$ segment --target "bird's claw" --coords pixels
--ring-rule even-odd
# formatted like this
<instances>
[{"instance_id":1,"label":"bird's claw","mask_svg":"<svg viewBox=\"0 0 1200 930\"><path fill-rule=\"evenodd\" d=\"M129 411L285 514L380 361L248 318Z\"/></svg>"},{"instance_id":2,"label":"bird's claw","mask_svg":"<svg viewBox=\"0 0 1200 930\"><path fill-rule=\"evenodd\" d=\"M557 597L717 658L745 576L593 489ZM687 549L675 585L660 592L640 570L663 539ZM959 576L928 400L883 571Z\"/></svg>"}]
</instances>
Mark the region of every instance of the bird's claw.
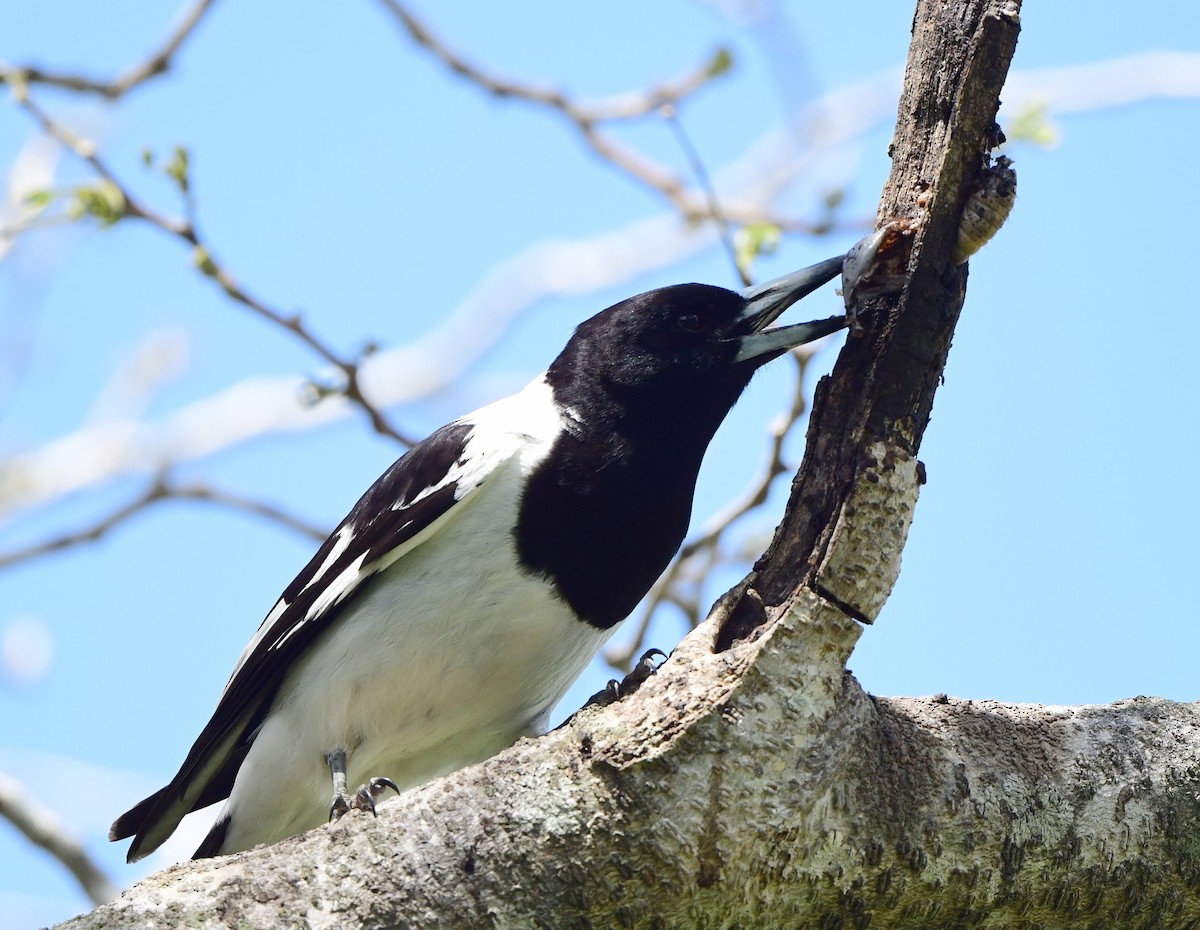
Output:
<instances>
[{"instance_id":1,"label":"bird's claw","mask_svg":"<svg viewBox=\"0 0 1200 930\"><path fill-rule=\"evenodd\" d=\"M400 790L395 782L388 778L377 776L360 786L352 797L342 793L335 794L330 805L329 822L339 819L351 810L367 811L376 817L376 799L389 788L399 794Z\"/></svg>"},{"instance_id":2,"label":"bird's claw","mask_svg":"<svg viewBox=\"0 0 1200 930\"><path fill-rule=\"evenodd\" d=\"M668 657L661 649L651 648L640 657L628 674L620 682L614 679L609 681L604 689L591 696L584 706L606 706L636 692L640 687L657 669L662 664L655 661L659 658L665 661Z\"/></svg>"},{"instance_id":3,"label":"bird's claw","mask_svg":"<svg viewBox=\"0 0 1200 930\"><path fill-rule=\"evenodd\" d=\"M661 649L651 648L644 653L630 671L618 685L618 697L626 696L635 692L658 668L662 663L655 660L660 659L665 662L668 657Z\"/></svg>"},{"instance_id":4,"label":"bird's claw","mask_svg":"<svg viewBox=\"0 0 1200 930\"><path fill-rule=\"evenodd\" d=\"M339 794L335 794L330 805L328 822L332 822L339 819L347 813L351 808L351 800L347 796Z\"/></svg>"},{"instance_id":5,"label":"bird's claw","mask_svg":"<svg viewBox=\"0 0 1200 930\"><path fill-rule=\"evenodd\" d=\"M369 811L372 815L376 815L376 807L375 800L389 788L399 794L400 790L394 781L386 777L376 776L358 788L351 804L355 809Z\"/></svg>"}]
</instances>

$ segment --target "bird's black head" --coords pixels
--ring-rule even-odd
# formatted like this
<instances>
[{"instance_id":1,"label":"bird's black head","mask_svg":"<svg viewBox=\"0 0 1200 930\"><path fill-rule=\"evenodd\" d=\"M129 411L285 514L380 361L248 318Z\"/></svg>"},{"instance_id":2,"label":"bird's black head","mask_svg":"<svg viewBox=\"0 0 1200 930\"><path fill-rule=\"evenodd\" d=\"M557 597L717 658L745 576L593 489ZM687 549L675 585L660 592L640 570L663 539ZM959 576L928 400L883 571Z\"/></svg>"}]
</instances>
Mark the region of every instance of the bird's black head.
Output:
<instances>
[{"instance_id":1,"label":"bird's black head","mask_svg":"<svg viewBox=\"0 0 1200 930\"><path fill-rule=\"evenodd\" d=\"M569 423L526 482L516 536L521 565L552 580L561 597L587 622L606 630L629 614L673 557L687 529L697 475L709 442L758 367L786 350L843 328L844 317L787 327L766 328L790 305L838 275L843 261L838 258L741 293L695 283L659 289L620 302L580 325L545 377Z\"/></svg>"},{"instance_id":2,"label":"bird's black head","mask_svg":"<svg viewBox=\"0 0 1200 930\"><path fill-rule=\"evenodd\" d=\"M843 317L773 329L765 328L796 301L832 279L841 272L842 258L835 258L771 282L737 292L709 285L685 284L653 290L622 301L582 323L546 375L558 399L566 405L589 410L606 403L617 405L623 418L656 419L663 415L692 421L709 431L706 442L761 365L794 347L841 329L845 324Z\"/></svg>"}]
</instances>

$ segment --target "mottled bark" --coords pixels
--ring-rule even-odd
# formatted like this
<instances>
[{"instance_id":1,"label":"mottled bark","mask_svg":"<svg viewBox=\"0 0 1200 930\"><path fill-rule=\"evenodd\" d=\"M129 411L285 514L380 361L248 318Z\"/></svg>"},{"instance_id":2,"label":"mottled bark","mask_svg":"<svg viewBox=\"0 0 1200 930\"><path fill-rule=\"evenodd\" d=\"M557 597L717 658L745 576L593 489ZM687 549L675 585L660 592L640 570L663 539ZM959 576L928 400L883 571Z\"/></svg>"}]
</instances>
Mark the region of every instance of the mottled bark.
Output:
<instances>
[{"instance_id":1,"label":"mottled bark","mask_svg":"<svg viewBox=\"0 0 1200 930\"><path fill-rule=\"evenodd\" d=\"M843 666L861 628L831 604L809 593L756 641L714 651L715 622L705 623L638 695L609 709L589 710L570 726L382 805L377 821L363 814L266 849L177 867L147 879L113 904L71 923L71 927L664 927L1185 927L1200 919L1200 707L1140 698L1108 707L1063 708L933 699L876 699L864 693Z\"/></svg>"}]
</instances>

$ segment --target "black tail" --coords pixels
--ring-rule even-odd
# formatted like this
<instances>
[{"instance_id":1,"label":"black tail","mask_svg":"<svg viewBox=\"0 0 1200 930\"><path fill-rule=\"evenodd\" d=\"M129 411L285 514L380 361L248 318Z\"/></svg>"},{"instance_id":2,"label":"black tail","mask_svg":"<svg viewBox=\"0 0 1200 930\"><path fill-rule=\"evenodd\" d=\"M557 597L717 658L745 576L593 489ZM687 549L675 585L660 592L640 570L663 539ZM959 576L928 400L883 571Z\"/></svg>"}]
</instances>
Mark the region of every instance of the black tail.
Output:
<instances>
[{"instance_id":1,"label":"black tail","mask_svg":"<svg viewBox=\"0 0 1200 930\"><path fill-rule=\"evenodd\" d=\"M179 785L180 775L168 785L151 795L117 818L109 829L109 841L116 841L133 836L135 839L128 852L127 861L132 863L154 851L170 834L186 814L225 799L230 794L237 771L248 750L248 745L227 757L226 764L209 782L191 804L183 801L184 788Z\"/></svg>"},{"instance_id":2,"label":"black tail","mask_svg":"<svg viewBox=\"0 0 1200 930\"><path fill-rule=\"evenodd\" d=\"M169 785L148 797L120 816L113 822L108 835L109 841L118 841L142 832L147 824L147 820L150 813L170 789Z\"/></svg>"},{"instance_id":3,"label":"black tail","mask_svg":"<svg viewBox=\"0 0 1200 930\"><path fill-rule=\"evenodd\" d=\"M218 818L201 844L193 855L193 859L209 858L219 855L227 834L231 818L227 815Z\"/></svg>"}]
</instances>

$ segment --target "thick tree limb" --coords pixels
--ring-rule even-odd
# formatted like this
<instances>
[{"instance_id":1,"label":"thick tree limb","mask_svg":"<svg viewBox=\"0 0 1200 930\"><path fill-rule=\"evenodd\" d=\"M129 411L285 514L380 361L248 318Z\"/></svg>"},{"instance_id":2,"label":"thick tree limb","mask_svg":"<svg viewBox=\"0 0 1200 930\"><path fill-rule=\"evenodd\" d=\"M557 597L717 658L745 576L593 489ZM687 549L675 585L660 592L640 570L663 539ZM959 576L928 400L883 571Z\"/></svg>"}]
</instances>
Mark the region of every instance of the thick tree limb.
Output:
<instances>
[{"instance_id":1,"label":"thick tree limb","mask_svg":"<svg viewBox=\"0 0 1200 930\"><path fill-rule=\"evenodd\" d=\"M373 819L359 816L270 847L163 872L71 927L249 926L594 927L1192 927L1200 923L1200 706L1140 698L1107 707L1062 708L932 699L876 699L864 693L844 668L865 620L873 619L891 589L921 476L916 456L964 294L965 272L951 263L959 215L990 144L997 97L1017 35L1017 5L996 0L920 0L883 218L904 217L913 231L904 292L864 308L864 334L851 338L831 378L819 388L805 459L784 524L755 573L726 597L637 695L605 710L589 710L555 733L403 795Z\"/></svg>"},{"instance_id":2,"label":"thick tree limb","mask_svg":"<svg viewBox=\"0 0 1200 930\"><path fill-rule=\"evenodd\" d=\"M638 695L603 711L587 711L568 727L383 804L377 821L363 815L251 853L179 866L151 877L110 905L66 925L72 928L239 927L867 927L1182 927L1200 918L1197 773L1200 769L1200 707L1142 698L1109 707L1061 708L934 699L876 699L864 694L843 666L861 627L809 592L758 640L715 652L716 623L704 623Z\"/></svg>"}]
</instances>

